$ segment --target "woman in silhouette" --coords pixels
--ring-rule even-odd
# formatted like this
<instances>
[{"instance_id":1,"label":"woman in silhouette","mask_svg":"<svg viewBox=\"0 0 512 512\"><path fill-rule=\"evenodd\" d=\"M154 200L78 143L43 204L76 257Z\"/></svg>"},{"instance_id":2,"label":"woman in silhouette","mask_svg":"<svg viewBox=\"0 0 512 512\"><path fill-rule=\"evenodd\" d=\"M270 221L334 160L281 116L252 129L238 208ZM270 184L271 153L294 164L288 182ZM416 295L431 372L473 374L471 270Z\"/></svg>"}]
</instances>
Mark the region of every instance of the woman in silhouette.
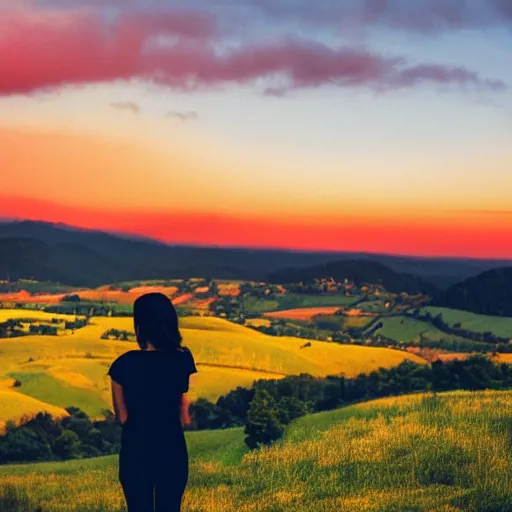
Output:
<instances>
[{"instance_id":1,"label":"woman in silhouette","mask_svg":"<svg viewBox=\"0 0 512 512\"><path fill-rule=\"evenodd\" d=\"M183 495L188 479L188 456L183 427L190 423L186 394L189 388L189 376L197 371L191 351L181 345L182 339L179 329L176 311L168 297L159 293L149 293L138 298L134 304L134 324L137 341L141 350L131 350L118 357L108 370L112 381L112 392L115 414L122 427L122 440L119 458L119 477L127 503L128 512L179 512Z\"/></svg>"}]
</instances>

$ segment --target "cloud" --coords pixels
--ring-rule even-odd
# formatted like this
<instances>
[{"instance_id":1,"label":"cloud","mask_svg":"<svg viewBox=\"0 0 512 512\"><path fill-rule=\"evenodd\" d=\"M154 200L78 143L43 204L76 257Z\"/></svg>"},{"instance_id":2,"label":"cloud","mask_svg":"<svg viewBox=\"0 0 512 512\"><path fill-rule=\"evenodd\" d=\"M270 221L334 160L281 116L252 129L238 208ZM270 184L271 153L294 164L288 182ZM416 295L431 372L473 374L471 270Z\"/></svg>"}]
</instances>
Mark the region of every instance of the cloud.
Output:
<instances>
[{"instance_id":1,"label":"cloud","mask_svg":"<svg viewBox=\"0 0 512 512\"><path fill-rule=\"evenodd\" d=\"M512 2L509 1L511 0L494 0L494 4L498 12L502 17L502 18L507 20L512 21Z\"/></svg>"},{"instance_id":2,"label":"cloud","mask_svg":"<svg viewBox=\"0 0 512 512\"><path fill-rule=\"evenodd\" d=\"M4 9L0 14L0 94L24 93L69 84L81 84L91 82L101 82L150 75L159 70L149 68L148 61L152 46L164 45L166 41L176 38L183 42L194 40L199 42L213 39L217 29L213 18L203 13L162 10L128 11L119 13L112 19L101 9L86 7L62 8L26 8Z\"/></svg>"},{"instance_id":3,"label":"cloud","mask_svg":"<svg viewBox=\"0 0 512 512\"><path fill-rule=\"evenodd\" d=\"M477 72L461 67L428 63L412 64L400 58L387 57L368 51L349 48L335 48L313 41L294 39L279 39L258 44L243 44L231 50L219 51L217 42L222 41L214 19L203 13L171 10L127 11L110 18L97 8L25 9L3 12L0 21L0 94L26 93L71 84L97 83L137 78L183 90L188 90L262 82L267 94L280 95L292 90L330 85L341 87L364 87L382 91L415 86L425 83L441 85L470 86L491 90L506 89L506 83L480 76Z\"/></svg>"},{"instance_id":4,"label":"cloud","mask_svg":"<svg viewBox=\"0 0 512 512\"><path fill-rule=\"evenodd\" d=\"M270 19L281 21L293 21L311 25L320 25L337 27L356 26L384 26L402 30L429 33L439 31L455 30L502 25L512 21L512 2L508 0L344 0L317 0L313 2L302 0L245 0L245 4L251 6Z\"/></svg>"},{"instance_id":5,"label":"cloud","mask_svg":"<svg viewBox=\"0 0 512 512\"><path fill-rule=\"evenodd\" d=\"M214 0L195 0L193 3L196 10L200 9L204 12L217 13L230 23L237 19L246 27L259 22L255 14L265 16L269 22L288 22L335 27L372 26L383 26L394 29L428 33L452 30L471 29L509 24L512 20L512 2L508 0L313 0ZM190 0L184 0L96 0L16 0L18 4L25 5L53 7L72 6L90 6L138 10L142 4L147 9L163 12L167 9L179 9L190 14ZM12 5L12 0L0 0L0 7Z\"/></svg>"},{"instance_id":6,"label":"cloud","mask_svg":"<svg viewBox=\"0 0 512 512\"><path fill-rule=\"evenodd\" d=\"M505 83L499 80L485 79L481 78L476 72L460 67L450 67L438 65L416 65L403 70L398 77L398 83L404 86L410 86L422 81L430 81L440 83L452 83L461 85L472 84L486 89L495 90L504 90L508 88Z\"/></svg>"},{"instance_id":7,"label":"cloud","mask_svg":"<svg viewBox=\"0 0 512 512\"><path fill-rule=\"evenodd\" d=\"M178 120L184 122L191 120L197 120L198 116L197 112L193 111L169 111L166 115L166 117L173 118Z\"/></svg>"},{"instance_id":8,"label":"cloud","mask_svg":"<svg viewBox=\"0 0 512 512\"><path fill-rule=\"evenodd\" d=\"M122 102L124 101L119 101L117 102L113 102L109 105L114 108L120 110L125 110L133 112L135 114L139 114L140 110L139 106L135 103L130 101Z\"/></svg>"}]
</instances>

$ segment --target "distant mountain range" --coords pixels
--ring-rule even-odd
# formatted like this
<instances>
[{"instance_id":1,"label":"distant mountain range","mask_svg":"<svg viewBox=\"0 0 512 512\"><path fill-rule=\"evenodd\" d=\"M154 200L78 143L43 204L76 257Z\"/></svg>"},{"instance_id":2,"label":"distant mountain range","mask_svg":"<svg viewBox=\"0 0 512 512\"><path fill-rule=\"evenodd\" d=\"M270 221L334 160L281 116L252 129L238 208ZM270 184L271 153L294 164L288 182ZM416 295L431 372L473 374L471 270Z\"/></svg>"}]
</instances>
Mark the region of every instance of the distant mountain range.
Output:
<instances>
[{"instance_id":1,"label":"distant mountain range","mask_svg":"<svg viewBox=\"0 0 512 512\"><path fill-rule=\"evenodd\" d=\"M512 317L512 266L503 268L493 269L473 277L467 279L448 288L440 298L440 305L452 308L465 310L481 314Z\"/></svg>"},{"instance_id":2,"label":"distant mountain range","mask_svg":"<svg viewBox=\"0 0 512 512\"><path fill-rule=\"evenodd\" d=\"M392 288L405 286L412 290L418 287L422 289L446 289L459 282L489 270L512 265L512 261L481 260L457 258L426 258L359 253L309 252L281 250L182 246L168 244L140 237L80 229L61 224L28 221L0 222L0 279L31 278L42 281L52 281L75 286L96 286L107 283L129 280L204 277L228 279L266 280L275 278L281 271L286 276L302 268L309 275L333 265L343 275L343 267L366 281L378 280Z\"/></svg>"}]
</instances>

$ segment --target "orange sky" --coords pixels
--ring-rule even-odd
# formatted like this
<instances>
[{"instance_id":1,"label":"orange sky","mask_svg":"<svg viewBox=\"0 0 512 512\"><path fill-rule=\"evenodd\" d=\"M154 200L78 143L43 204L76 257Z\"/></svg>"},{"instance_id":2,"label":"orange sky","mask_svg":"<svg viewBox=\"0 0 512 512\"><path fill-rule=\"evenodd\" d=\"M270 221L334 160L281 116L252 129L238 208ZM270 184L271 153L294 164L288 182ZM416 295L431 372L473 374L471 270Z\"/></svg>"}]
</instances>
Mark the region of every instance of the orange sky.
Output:
<instances>
[{"instance_id":1,"label":"orange sky","mask_svg":"<svg viewBox=\"0 0 512 512\"><path fill-rule=\"evenodd\" d=\"M297 179L285 179L266 167L270 161L256 152L252 159L224 145L201 140L201 135L171 130L166 141L133 136L121 129L117 138L87 130L70 130L0 127L0 152L3 172L0 196L0 216L61 222L82 227L136 233L175 243L379 252L421 255L438 255L507 258L512 256L512 212L506 208L509 189L472 182L469 176L465 182L447 175L442 182L419 175L417 187L404 176L383 175L382 180L367 181L358 173L332 174L329 181L317 179L315 173L297 174ZM280 162L286 168L287 160Z\"/></svg>"},{"instance_id":2,"label":"orange sky","mask_svg":"<svg viewBox=\"0 0 512 512\"><path fill-rule=\"evenodd\" d=\"M11 216L28 219L62 222L81 227L136 233L171 242L191 244L274 247L304 250L312 249L381 252L400 254L486 257L507 258L512 254L512 215L474 212L445 212L435 217L424 216L402 222L395 218L383 217L358 217L354 215L339 218L336 222L318 217L305 222L304 218L284 217L272 220L240 215L232 216L207 213L151 212L132 209L109 210L77 207L28 198L3 197L0 202L0 216Z\"/></svg>"},{"instance_id":3,"label":"orange sky","mask_svg":"<svg viewBox=\"0 0 512 512\"><path fill-rule=\"evenodd\" d=\"M307 8L262 9L258 0L242 9L232 1L211 9L214 2L140 2L82 1L0 1L0 217L37 219L148 235L170 242L482 257L512 257L512 69L507 14L496 1L477 10L464 1L448 12L422 0L412 11L404 2L359 2L369 9L322 8L322 2L309 2Z\"/></svg>"}]
</instances>

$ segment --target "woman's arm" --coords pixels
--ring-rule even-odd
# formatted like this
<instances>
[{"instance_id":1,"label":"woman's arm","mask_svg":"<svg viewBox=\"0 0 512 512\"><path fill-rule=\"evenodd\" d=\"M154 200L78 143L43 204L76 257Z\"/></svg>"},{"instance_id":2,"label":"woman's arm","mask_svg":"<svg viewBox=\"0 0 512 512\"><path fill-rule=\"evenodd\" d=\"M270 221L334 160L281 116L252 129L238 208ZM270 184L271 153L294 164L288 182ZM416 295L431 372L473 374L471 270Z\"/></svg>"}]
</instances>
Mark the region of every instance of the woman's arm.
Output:
<instances>
[{"instance_id":1,"label":"woman's arm","mask_svg":"<svg viewBox=\"0 0 512 512\"><path fill-rule=\"evenodd\" d=\"M182 425L183 426L187 426L191 424L191 420L189 414L189 402L186 394L184 392L181 396L180 401L180 417Z\"/></svg>"},{"instance_id":2,"label":"woman's arm","mask_svg":"<svg viewBox=\"0 0 512 512\"><path fill-rule=\"evenodd\" d=\"M116 419L122 424L126 423L127 417L127 411L124 399L123 389L122 386L113 380L111 380L112 388L112 398Z\"/></svg>"}]
</instances>

